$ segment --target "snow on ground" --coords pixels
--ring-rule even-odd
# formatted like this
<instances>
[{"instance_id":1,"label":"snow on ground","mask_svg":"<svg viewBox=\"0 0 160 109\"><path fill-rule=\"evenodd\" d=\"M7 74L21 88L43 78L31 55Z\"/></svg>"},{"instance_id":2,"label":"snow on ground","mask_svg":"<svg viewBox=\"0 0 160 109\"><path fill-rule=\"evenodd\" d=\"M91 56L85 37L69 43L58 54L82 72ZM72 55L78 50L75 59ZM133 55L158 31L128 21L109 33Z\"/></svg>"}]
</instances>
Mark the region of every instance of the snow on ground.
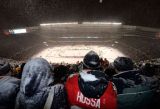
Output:
<instances>
[{"instance_id":1,"label":"snow on ground","mask_svg":"<svg viewBox=\"0 0 160 109\"><path fill-rule=\"evenodd\" d=\"M75 45L73 46L63 46L48 48L40 52L32 57L33 58L37 57L41 57L46 59L50 62L55 63L62 63L60 62L68 63L72 64L77 62L78 61L82 61L84 56L85 56L85 54L89 52L91 50L92 50L98 53L99 56L103 58L107 58L110 62L114 62L112 61L119 56L126 56L126 55L117 50L117 49L109 47L101 46L83 45Z\"/></svg>"}]
</instances>

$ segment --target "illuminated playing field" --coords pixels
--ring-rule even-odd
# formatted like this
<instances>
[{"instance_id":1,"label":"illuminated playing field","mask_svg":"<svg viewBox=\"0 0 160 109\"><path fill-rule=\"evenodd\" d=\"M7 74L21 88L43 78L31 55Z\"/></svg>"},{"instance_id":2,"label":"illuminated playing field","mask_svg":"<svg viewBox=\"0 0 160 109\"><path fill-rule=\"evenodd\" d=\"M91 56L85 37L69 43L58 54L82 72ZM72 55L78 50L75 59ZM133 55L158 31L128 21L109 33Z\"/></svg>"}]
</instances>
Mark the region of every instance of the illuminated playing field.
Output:
<instances>
[{"instance_id":1,"label":"illuminated playing field","mask_svg":"<svg viewBox=\"0 0 160 109\"><path fill-rule=\"evenodd\" d=\"M109 47L99 46L80 45L76 45L74 46L66 46L56 47L48 48L43 51L42 51L34 56L32 57L42 57L48 60L49 62L58 63L64 62L65 63L76 63L78 61L82 61L85 54L91 50L92 50L98 53L99 56L103 58L107 58L111 63L116 57L121 56L126 56L119 51L113 48Z\"/></svg>"}]
</instances>

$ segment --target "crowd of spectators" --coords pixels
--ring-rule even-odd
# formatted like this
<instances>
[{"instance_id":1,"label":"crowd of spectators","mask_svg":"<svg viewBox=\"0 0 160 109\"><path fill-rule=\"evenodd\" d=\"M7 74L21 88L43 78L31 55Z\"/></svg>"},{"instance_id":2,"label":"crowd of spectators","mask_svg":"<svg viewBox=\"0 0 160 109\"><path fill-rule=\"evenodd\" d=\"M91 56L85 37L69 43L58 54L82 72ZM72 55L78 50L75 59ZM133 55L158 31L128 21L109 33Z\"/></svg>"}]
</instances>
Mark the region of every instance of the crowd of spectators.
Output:
<instances>
[{"instance_id":1,"label":"crowd of spectators","mask_svg":"<svg viewBox=\"0 0 160 109\"><path fill-rule=\"evenodd\" d=\"M38 58L32 59L24 63L17 65L11 65L6 62L0 62L0 82L0 86L3 90L0 91L0 93L4 93L4 91L8 92L3 96L3 94L0 95L0 108L5 109L9 109L14 107L17 109L29 109L34 108L39 109L45 107L46 109L69 108L68 102L72 102L72 99L67 102L64 98L69 94L64 91L65 90L64 85L67 84L74 87L75 81L73 84L69 84L71 80L67 79L71 77L74 80L71 75L78 75L78 81L81 92L87 97L97 98L105 92L105 87L107 87L110 81L114 83L117 94L122 94L124 89L132 87L138 85L145 82L148 86L154 88L158 86L153 86L157 80L157 77L155 80L155 75L159 71L160 67L156 65L149 63L145 63L137 64L131 59L127 57L117 57L112 63L107 60L107 58L100 58L94 51L90 51L84 58L82 62L78 62L74 64L62 63L58 64L52 63L48 63L44 58ZM112 109L116 109L116 101L115 103L116 96L112 94L112 100L111 104L115 105ZM88 80L90 79L85 80L87 76L89 79L91 75L91 78L95 77L101 81ZM93 87L98 88L94 93ZM67 88L67 90L75 90L67 87ZM6 103L10 103L12 105L7 106ZM88 75L82 73L86 71ZM55 98L52 93L56 93ZM54 101L53 104L48 101ZM8 87L5 85L8 84ZM49 104L49 108L47 107Z\"/></svg>"}]
</instances>

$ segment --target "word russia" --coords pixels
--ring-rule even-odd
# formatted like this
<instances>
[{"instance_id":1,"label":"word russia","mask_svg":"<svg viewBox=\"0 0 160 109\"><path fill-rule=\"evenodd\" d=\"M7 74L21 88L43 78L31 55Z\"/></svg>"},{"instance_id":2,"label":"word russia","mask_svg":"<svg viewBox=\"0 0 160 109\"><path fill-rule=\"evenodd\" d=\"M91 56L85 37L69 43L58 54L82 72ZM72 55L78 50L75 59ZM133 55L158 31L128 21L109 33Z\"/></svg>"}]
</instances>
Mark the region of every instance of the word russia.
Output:
<instances>
[{"instance_id":1,"label":"word russia","mask_svg":"<svg viewBox=\"0 0 160 109\"><path fill-rule=\"evenodd\" d=\"M96 108L100 108L100 99L96 99L84 97L84 95L80 92L78 90L77 97L77 102L79 102L83 104L85 104L92 107Z\"/></svg>"}]
</instances>

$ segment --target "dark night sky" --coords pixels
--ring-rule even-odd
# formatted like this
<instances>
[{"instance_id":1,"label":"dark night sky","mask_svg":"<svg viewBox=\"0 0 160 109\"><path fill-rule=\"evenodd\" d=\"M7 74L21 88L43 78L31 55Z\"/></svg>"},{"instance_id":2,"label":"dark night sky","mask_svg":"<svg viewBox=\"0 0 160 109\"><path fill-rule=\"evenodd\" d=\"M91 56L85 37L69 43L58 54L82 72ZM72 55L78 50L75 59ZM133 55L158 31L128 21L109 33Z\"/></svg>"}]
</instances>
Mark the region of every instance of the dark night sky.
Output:
<instances>
[{"instance_id":1,"label":"dark night sky","mask_svg":"<svg viewBox=\"0 0 160 109\"><path fill-rule=\"evenodd\" d=\"M0 0L0 22L1 26L0 28L8 28L17 27L28 26L37 25L40 23L48 22L69 21L112 21L112 20L116 21L120 21L124 23L125 24L134 25L138 25L154 27L160 27L160 0L103 0L103 2L99 4L99 0Z\"/></svg>"}]
</instances>

